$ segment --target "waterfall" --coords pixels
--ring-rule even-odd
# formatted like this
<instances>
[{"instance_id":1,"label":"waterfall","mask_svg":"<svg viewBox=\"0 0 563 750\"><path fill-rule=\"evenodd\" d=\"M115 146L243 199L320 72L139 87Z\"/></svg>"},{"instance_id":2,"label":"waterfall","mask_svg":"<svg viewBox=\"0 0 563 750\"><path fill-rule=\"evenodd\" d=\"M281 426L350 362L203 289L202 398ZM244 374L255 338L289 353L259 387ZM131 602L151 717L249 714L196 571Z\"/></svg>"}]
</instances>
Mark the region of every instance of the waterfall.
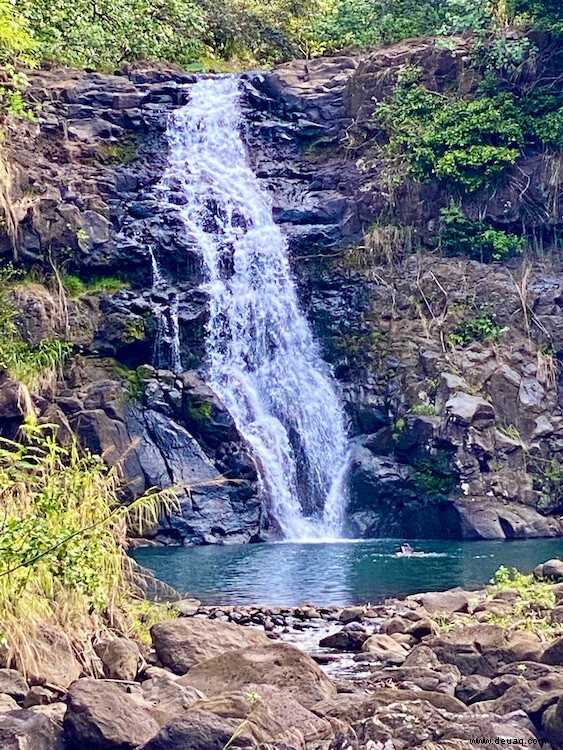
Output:
<instances>
[{"instance_id":1,"label":"waterfall","mask_svg":"<svg viewBox=\"0 0 563 750\"><path fill-rule=\"evenodd\" d=\"M157 366L177 372L182 372L181 351L179 333L179 300L176 291L168 292L168 283L161 271L153 250L150 246L148 250L151 261L152 279L152 287L155 292L166 294L168 300L167 304L157 303L154 307L157 324L157 334L155 344L154 358Z\"/></svg>"},{"instance_id":2,"label":"waterfall","mask_svg":"<svg viewBox=\"0 0 563 750\"><path fill-rule=\"evenodd\" d=\"M346 503L345 476L349 454L344 417L328 367L322 360L308 324L299 307L296 291L290 272L287 243L273 219L270 197L262 190L249 164L241 134L242 119L239 86L236 77L215 77L200 80L190 88L190 102L172 116L168 127L169 161L161 186L164 195L181 192L183 201L171 200L191 241L198 244L204 260L207 278L204 287L209 296L210 314L207 333L208 381L230 412L257 463L262 491L268 499L268 506L286 540L336 538L341 534Z\"/></svg>"}]
</instances>

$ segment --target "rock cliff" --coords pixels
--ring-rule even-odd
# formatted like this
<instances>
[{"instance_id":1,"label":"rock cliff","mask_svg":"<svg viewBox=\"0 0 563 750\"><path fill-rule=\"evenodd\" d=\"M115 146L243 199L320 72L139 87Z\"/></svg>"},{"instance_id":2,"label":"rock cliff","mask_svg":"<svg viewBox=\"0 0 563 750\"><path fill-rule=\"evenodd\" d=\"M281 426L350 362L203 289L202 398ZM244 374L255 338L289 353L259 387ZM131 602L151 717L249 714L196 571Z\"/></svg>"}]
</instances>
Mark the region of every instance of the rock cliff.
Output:
<instances>
[{"instance_id":1,"label":"rock cliff","mask_svg":"<svg viewBox=\"0 0 563 750\"><path fill-rule=\"evenodd\" d=\"M561 157L525 150L507 181L491 195L474 194L463 200L466 214L535 238L535 251L517 260L488 264L462 258L445 258L436 246L440 211L449 198L437 182L393 181L370 136L374 103L390 97L401 71L417 65L429 90L470 93L480 84L479 73L467 60L465 39L458 40L455 55L432 39L407 42L359 57L339 57L289 63L269 73L243 75L246 138L255 172L272 197L275 217L287 235L302 302L341 386L354 443L351 470L350 532L357 534L494 538L556 535L562 533L563 415L558 362L563 351L562 325L563 273L556 244L563 220ZM53 336L72 341L75 354L55 392L36 395L32 406L44 421L58 423L60 435L76 431L85 445L119 466L130 497L151 486L192 485L183 494L183 516L165 520L152 534L157 540L208 543L260 540L268 519L258 497L256 469L227 412L205 383L205 325L207 313L199 251L182 235L173 207L164 206L158 187L166 156L165 130L167 114L186 101L193 76L167 66L137 65L113 75L47 70L29 72L28 102L40 105L36 122L9 123L1 154L6 175L0 195L6 216L0 247L3 257L34 275L11 291L21 333L31 344ZM496 341L456 341L451 336L471 314L484 308L501 332ZM168 314L171 293L179 300L179 333L184 374L174 374L161 324ZM24 416L15 384L6 377L0 385L0 424L9 435ZM560 52L544 37L536 39L540 53L534 76L555 79L563 73ZM53 281L54 269L81 277L87 292L68 300ZM96 291L93 280L113 275L128 285L112 293ZM165 292L154 282L153 252L175 285Z\"/></svg>"}]
</instances>

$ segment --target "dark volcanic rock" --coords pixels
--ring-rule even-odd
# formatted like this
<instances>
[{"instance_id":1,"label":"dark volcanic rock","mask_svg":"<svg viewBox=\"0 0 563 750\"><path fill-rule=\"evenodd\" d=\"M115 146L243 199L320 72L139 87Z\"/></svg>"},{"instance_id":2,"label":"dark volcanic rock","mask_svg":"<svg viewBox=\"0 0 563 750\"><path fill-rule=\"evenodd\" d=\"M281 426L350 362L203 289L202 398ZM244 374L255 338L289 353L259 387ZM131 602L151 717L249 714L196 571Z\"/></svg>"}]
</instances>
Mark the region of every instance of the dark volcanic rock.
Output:
<instances>
[{"instance_id":1,"label":"dark volcanic rock","mask_svg":"<svg viewBox=\"0 0 563 750\"><path fill-rule=\"evenodd\" d=\"M67 750L60 726L54 721L46 716L27 710L16 710L0 716L0 747L4 750L23 750L29 748L29 750Z\"/></svg>"},{"instance_id":2,"label":"dark volcanic rock","mask_svg":"<svg viewBox=\"0 0 563 750\"><path fill-rule=\"evenodd\" d=\"M77 681L71 686L68 697L68 707L64 722L65 733L68 737L71 748L76 749L87 747L92 750L134 750L148 741L158 732L159 727L148 711L137 704L134 699L116 684L104 682L100 680L83 679Z\"/></svg>"}]
</instances>

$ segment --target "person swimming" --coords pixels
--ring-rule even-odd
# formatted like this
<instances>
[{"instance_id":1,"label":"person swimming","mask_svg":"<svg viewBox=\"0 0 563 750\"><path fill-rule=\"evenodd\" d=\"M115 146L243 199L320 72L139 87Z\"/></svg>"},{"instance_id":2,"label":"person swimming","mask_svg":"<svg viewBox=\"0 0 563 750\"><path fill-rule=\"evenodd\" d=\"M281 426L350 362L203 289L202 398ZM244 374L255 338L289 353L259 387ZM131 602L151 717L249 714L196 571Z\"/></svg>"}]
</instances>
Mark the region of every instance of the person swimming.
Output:
<instances>
[{"instance_id":1,"label":"person swimming","mask_svg":"<svg viewBox=\"0 0 563 750\"><path fill-rule=\"evenodd\" d=\"M396 551L397 556L405 557L418 556L424 554L418 552L414 550L408 542L404 542L406 543L401 544Z\"/></svg>"}]
</instances>

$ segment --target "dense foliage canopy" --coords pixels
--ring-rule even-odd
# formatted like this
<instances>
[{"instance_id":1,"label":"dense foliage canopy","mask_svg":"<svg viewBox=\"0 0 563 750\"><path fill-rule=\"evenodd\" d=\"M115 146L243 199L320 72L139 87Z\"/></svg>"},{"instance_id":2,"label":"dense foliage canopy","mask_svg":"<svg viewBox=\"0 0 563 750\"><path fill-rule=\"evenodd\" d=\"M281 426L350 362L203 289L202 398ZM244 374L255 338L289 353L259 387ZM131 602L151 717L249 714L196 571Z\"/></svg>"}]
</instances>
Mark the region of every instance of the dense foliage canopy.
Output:
<instances>
[{"instance_id":1,"label":"dense foliage canopy","mask_svg":"<svg viewBox=\"0 0 563 750\"><path fill-rule=\"evenodd\" d=\"M94 0L0 0L0 58L5 62L21 59L53 60L79 66L107 69L128 61L146 58L166 59L184 65L222 60L232 61L236 64L269 63L297 56L312 56L352 47L364 47L397 41L406 37L442 33L489 30L515 22L529 27L532 23L557 31L563 31L563 22L558 0L266 0Z\"/></svg>"}]
</instances>

